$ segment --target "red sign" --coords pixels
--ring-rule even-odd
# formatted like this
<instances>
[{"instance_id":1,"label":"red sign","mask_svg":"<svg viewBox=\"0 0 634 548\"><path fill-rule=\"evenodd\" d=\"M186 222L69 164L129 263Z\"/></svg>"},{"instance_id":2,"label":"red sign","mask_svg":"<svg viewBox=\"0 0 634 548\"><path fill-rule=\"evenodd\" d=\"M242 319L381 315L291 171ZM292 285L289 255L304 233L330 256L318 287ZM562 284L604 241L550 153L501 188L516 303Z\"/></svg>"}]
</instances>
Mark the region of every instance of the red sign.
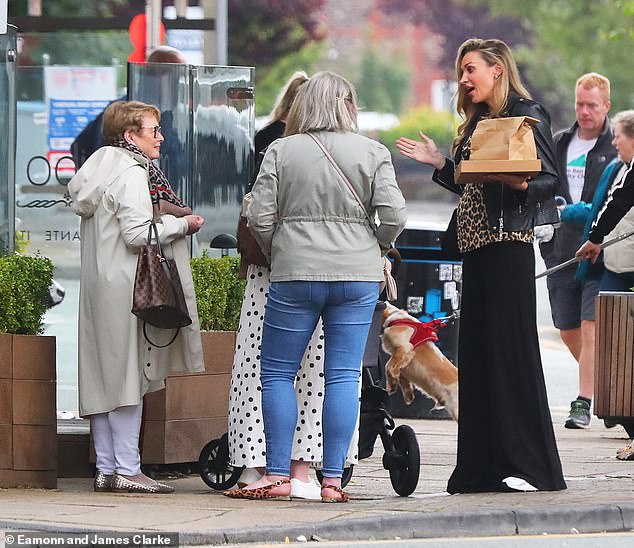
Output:
<instances>
[{"instance_id":1,"label":"red sign","mask_svg":"<svg viewBox=\"0 0 634 548\"><path fill-rule=\"evenodd\" d=\"M142 14L137 14L132 20L129 26L129 32L130 40L134 47L134 51L128 56L128 61L133 62L144 62L147 37L146 36L146 17L144 13ZM164 42L166 32L163 23L160 23L160 43Z\"/></svg>"}]
</instances>

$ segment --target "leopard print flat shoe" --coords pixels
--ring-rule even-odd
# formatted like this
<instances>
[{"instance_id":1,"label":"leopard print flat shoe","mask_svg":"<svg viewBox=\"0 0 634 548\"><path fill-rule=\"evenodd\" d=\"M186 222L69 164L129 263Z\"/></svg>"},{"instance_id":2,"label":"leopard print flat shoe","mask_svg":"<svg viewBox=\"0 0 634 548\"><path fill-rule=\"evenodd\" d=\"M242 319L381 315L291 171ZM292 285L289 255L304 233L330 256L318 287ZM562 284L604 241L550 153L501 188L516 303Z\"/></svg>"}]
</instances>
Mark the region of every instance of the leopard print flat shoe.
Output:
<instances>
[{"instance_id":1,"label":"leopard print flat shoe","mask_svg":"<svg viewBox=\"0 0 634 548\"><path fill-rule=\"evenodd\" d=\"M287 500L291 500L290 495L271 495L270 492L275 488L286 484L290 484L289 478L284 480L279 480L274 483L265 486L252 489L243 488L243 489L224 491L223 495L232 498L240 499L261 500L268 499L284 501Z\"/></svg>"},{"instance_id":2,"label":"leopard print flat shoe","mask_svg":"<svg viewBox=\"0 0 634 548\"><path fill-rule=\"evenodd\" d=\"M331 485L322 485L322 493L324 489L330 489L336 492L342 496L340 497L324 497L322 494L321 501L324 503L347 503L350 499L349 494L340 487L335 486Z\"/></svg>"}]
</instances>

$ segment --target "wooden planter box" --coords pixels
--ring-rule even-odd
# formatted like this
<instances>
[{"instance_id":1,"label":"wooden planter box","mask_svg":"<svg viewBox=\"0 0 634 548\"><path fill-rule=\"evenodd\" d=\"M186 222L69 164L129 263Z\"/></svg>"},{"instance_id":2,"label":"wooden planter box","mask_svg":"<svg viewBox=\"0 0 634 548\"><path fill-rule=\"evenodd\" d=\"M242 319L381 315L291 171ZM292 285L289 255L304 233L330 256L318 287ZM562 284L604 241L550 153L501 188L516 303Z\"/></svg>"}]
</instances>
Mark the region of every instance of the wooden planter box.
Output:
<instances>
[{"instance_id":1,"label":"wooden planter box","mask_svg":"<svg viewBox=\"0 0 634 548\"><path fill-rule=\"evenodd\" d=\"M170 375L166 380L166 389L148 394L144 397L144 419L142 433L142 448L141 452L143 464L166 464L196 462L203 447L207 442L227 432L227 421L230 383L236 336L234 331L201 332L204 353L205 371L200 373L181 373Z\"/></svg>"},{"instance_id":2,"label":"wooden planter box","mask_svg":"<svg viewBox=\"0 0 634 548\"><path fill-rule=\"evenodd\" d=\"M57 488L57 450L56 391L56 339L51 336L16 335L0 333L0 487L22 487Z\"/></svg>"},{"instance_id":3,"label":"wooden planter box","mask_svg":"<svg viewBox=\"0 0 634 548\"><path fill-rule=\"evenodd\" d=\"M595 393L594 414L601 418L634 417L634 293L613 293L601 292L596 301L595 383Z\"/></svg>"}]
</instances>

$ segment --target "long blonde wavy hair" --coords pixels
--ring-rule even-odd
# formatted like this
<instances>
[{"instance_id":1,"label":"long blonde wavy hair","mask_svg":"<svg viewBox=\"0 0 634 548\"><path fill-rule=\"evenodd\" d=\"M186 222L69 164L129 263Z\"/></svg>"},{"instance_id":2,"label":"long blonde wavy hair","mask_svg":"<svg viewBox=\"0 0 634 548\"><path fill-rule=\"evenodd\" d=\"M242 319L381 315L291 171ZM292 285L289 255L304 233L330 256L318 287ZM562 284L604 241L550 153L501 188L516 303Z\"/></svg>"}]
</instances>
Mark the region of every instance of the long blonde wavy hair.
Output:
<instances>
[{"instance_id":1,"label":"long blonde wavy hair","mask_svg":"<svg viewBox=\"0 0 634 548\"><path fill-rule=\"evenodd\" d=\"M463 72L461 65L465 55L470 52L477 51L489 66L499 65L502 70L500 77L495 80L493 92L493 98L490 105L482 103L473 103L470 96L466 94L463 86L458 86L457 99L457 112L464 121L459 125L457 136L453 143L453 151L455 151L479 116L487 110L490 117L499 117L507 106L508 98L511 93L528 99L532 98L523 84L515 61L509 46L501 40L495 39L486 39L472 38L465 41L459 48L455 63L458 82L462 78Z\"/></svg>"}]
</instances>

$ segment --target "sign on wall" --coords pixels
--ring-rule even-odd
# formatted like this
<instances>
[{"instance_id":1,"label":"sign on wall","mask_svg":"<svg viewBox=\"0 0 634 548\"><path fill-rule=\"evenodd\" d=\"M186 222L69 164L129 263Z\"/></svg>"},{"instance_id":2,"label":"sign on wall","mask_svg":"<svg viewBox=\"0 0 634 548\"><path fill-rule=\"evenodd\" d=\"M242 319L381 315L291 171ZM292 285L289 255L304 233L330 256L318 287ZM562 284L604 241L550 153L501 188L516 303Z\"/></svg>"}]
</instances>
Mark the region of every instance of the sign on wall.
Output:
<instances>
[{"instance_id":1,"label":"sign on wall","mask_svg":"<svg viewBox=\"0 0 634 548\"><path fill-rule=\"evenodd\" d=\"M88 67L46 66L44 74L46 105L48 116L48 144L47 157L50 166L58 166L58 172L68 171L71 176L74 171L74 164L70 161L63 163L63 159L69 157L71 144L80 131L103 110L116 96L116 69L112 67Z\"/></svg>"}]
</instances>

